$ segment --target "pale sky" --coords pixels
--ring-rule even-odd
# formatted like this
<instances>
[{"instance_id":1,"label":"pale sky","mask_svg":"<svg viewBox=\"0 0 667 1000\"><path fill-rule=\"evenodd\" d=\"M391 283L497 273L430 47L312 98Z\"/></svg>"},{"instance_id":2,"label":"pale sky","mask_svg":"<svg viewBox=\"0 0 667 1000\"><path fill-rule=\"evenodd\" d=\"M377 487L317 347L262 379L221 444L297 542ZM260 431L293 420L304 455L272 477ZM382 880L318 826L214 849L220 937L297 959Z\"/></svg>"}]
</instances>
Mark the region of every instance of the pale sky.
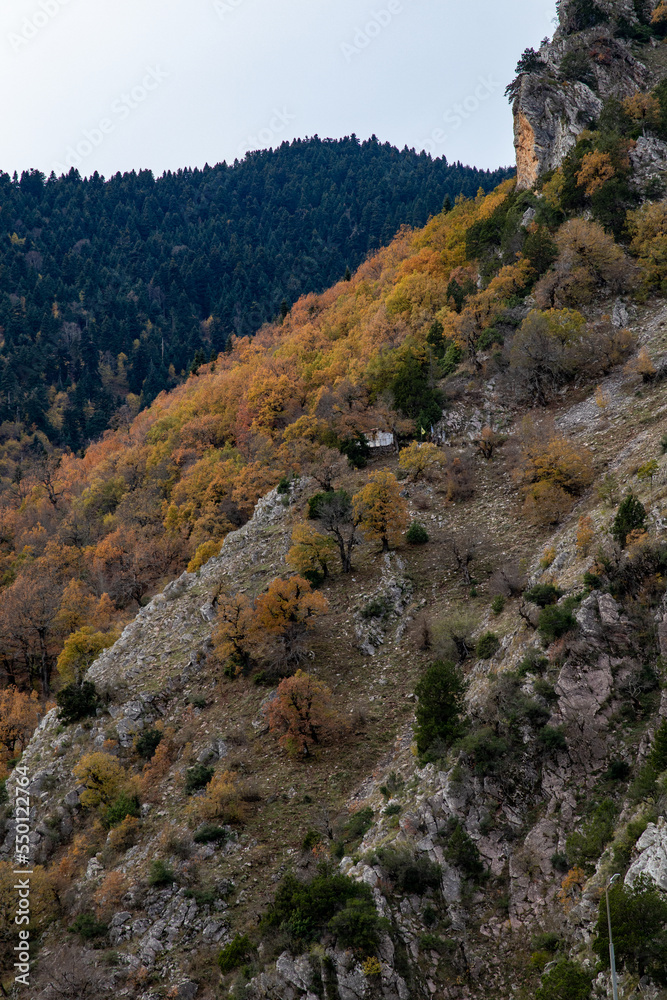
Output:
<instances>
[{"instance_id":1,"label":"pale sky","mask_svg":"<svg viewBox=\"0 0 667 1000\"><path fill-rule=\"evenodd\" d=\"M249 150L279 145L283 140L312 135L335 138L355 132L362 140L374 133L381 139L480 167L494 167L513 163L511 113L503 91L524 48L554 33L555 0L376 0L142 0L3 0L0 10L0 86L4 96L0 145L0 169L10 173L36 167L48 174L75 165L83 175L149 168L156 172L233 160Z\"/></svg>"}]
</instances>

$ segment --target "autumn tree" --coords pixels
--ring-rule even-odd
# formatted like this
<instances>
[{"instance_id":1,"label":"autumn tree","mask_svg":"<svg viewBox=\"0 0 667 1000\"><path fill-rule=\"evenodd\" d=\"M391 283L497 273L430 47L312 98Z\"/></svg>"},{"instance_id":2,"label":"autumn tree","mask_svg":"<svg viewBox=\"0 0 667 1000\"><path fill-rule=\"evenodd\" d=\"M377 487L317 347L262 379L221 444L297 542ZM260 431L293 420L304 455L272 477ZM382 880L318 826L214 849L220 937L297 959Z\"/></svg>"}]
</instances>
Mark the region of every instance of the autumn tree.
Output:
<instances>
[{"instance_id":1,"label":"autumn tree","mask_svg":"<svg viewBox=\"0 0 667 1000\"><path fill-rule=\"evenodd\" d=\"M568 220L558 231L555 238L559 253L555 265L536 285L534 294L539 306L543 308L575 307L590 302L595 293L607 289L613 293L629 289L635 279L636 271L622 249L599 223L579 218Z\"/></svg>"},{"instance_id":2,"label":"autumn tree","mask_svg":"<svg viewBox=\"0 0 667 1000\"><path fill-rule=\"evenodd\" d=\"M118 637L116 633L110 632L97 632L90 626L85 626L72 634L67 638L57 661L57 670L65 684L81 684L86 672L103 650L112 646Z\"/></svg>"},{"instance_id":3,"label":"autumn tree","mask_svg":"<svg viewBox=\"0 0 667 1000\"><path fill-rule=\"evenodd\" d=\"M352 569L352 551L359 543L358 530L360 521L356 511L353 507L352 498L344 489L333 492L317 494L309 500L309 517L319 521L324 531L331 535L337 544L343 573L350 573Z\"/></svg>"},{"instance_id":4,"label":"autumn tree","mask_svg":"<svg viewBox=\"0 0 667 1000\"><path fill-rule=\"evenodd\" d=\"M524 510L529 519L536 524L558 524L573 505L575 501L593 481L594 475L592 456L588 450L575 445L560 433L526 425L528 432L525 437L518 474L521 481L525 499Z\"/></svg>"},{"instance_id":5,"label":"autumn tree","mask_svg":"<svg viewBox=\"0 0 667 1000\"><path fill-rule=\"evenodd\" d=\"M637 91L622 102L623 109L634 125L641 129L644 136L647 130L652 130L659 126L661 121L661 106L659 101L654 95Z\"/></svg>"},{"instance_id":6,"label":"autumn tree","mask_svg":"<svg viewBox=\"0 0 667 1000\"><path fill-rule=\"evenodd\" d=\"M407 504L400 494L400 486L394 474L384 469L371 474L370 480L353 498L353 505L355 514L363 531L372 538L378 539L381 543L383 552L389 551L390 546L399 544L408 522Z\"/></svg>"},{"instance_id":7,"label":"autumn tree","mask_svg":"<svg viewBox=\"0 0 667 1000\"><path fill-rule=\"evenodd\" d=\"M310 524L306 522L296 526L292 535L292 546L287 555L287 562L299 573L312 583L320 579L327 579L336 548L333 538L321 534Z\"/></svg>"},{"instance_id":8,"label":"autumn tree","mask_svg":"<svg viewBox=\"0 0 667 1000\"><path fill-rule=\"evenodd\" d=\"M281 734L280 742L290 751L302 753L306 757L310 756L313 748L334 737L339 736L345 731L345 724L333 707L329 687L299 669L294 676L281 681L276 696L264 709L271 732Z\"/></svg>"},{"instance_id":9,"label":"autumn tree","mask_svg":"<svg viewBox=\"0 0 667 1000\"><path fill-rule=\"evenodd\" d=\"M576 175L577 184L584 189L586 196L591 197L603 187L606 182L614 177L616 173L610 153L593 150L584 156L579 170Z\"/></svg>"},{"instance_id":10,"label":"autumn tree","mask_svg":"<svg viewBox=\"0 0 667 1000\"><path fill-rule=\"evenodd\" d=\"M97 751L83 756L73 769L74 775L81 784L85 785L85 789L81 796L82 805L93 808L100 805L109 805L127 785L127 774L117 759L104 752Z\"/></svg>"},{"instance_id":11,"label":"autumn tree","mask_svg":"<svg viewBox=\"0 0 667 1000\"><path fill-rule=\"evenodd\" d=\"M237 774L228 770L217 772L206 786L204 797L194 800L193 807L196 814L200 819L208 821L216 819L221 822L228 824L242 825L247 817L247 806L243 800Z\"/></svg>"},{"instance_id":12,"label":"autumn tree","mask_svg":"<svg viewBox=\"0 0 667 1000\"><path fill-rule=\"evenodd\" d=\"M257 598L252 620L252 625L254 640L274 664L289 667L301 661L305 653L304 644L306 635L315 625L320 617L328 611L328 603L322 595L314 591L308 581L297 575L285 580L278 578L273 581L266 592Z\"/></svg>"},{"instance_id":13,"label":"autumn tree","mask_svg":"<svg viewBox=\"0 0 667 1000\"><path fill-rule=\"evenodd\" d=\"M627 220L628 229L632 237L631 251L637 259L641 272L641 287L644 295L652 291L659 291L664 294L667 290L667 203L663 201L646 203L639 208L628 213Z\"/></svg>"},{"instance_id":14,"label":"autumn tree","mask_svg":"<svg viewBox=\"0 0 667 1000\"><path fill-rule=\"evenodd\" d=\"M251 665L256 647L254 617L254 610L251 602L245 594L238 594L234 596L223 595L218 598L216 621L212 636L215 654L221 661L230 663L235 674L248 670Z\"/></svg>"},{"instance_id":15,"label":"autumn tree","mask_svg":"<svg viewBox=\"0 0 667 1000\"><path fill-rule=\"evenodd\" d=\"M0 760L4 769L8 760L23 752L38 724L41 716L39 699L36 692L27 693L11 685L0 691Z\"/></svg>"},{"instance_id":16,"label":"autumn tree","mask_svg":"<svg viewBox=\"0 0 667 1000\"><path fill-rule=\"evenodd\" d=\"M399 457L399 465L408 475L415 482L423 478L429 479L437 473L442 459L442 454L440 450L435 444L428 442L421 444L414 440L407 448L401 450Z\"/></svg>"}]
</instances>

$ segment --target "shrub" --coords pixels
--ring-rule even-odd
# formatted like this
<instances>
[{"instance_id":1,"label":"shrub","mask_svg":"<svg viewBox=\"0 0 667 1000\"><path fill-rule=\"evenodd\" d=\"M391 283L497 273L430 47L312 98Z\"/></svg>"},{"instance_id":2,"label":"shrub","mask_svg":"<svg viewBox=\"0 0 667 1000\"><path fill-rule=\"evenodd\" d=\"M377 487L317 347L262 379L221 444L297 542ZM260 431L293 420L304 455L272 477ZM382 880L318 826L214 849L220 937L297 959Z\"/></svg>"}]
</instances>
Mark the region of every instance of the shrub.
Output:
<instances>
[{"instance_id":1,"label":"shrub","mask_svg":"<svg viewBox=\"0 0 667 1000\"><path fill-rule=\"evenodd\" d=\"M126 815L124 819L116 826L111 831L108 841L110 847L115 851L124 852L136 844L137 838L139 833L140 825L138 818L132 815Z\"/></svg>"},{"instance_id":2,"label":"shrub","mask_svg":"<svg viewBox=\"0 0 667 1000\"><path fill-rule=\"evenodd\" d=\"M486 776L499 773L503 766L503 761L510 748L508 742L502 737L497 735L491 728L485 727L469 735L462 740L461 747L465 754L472 758L474 772L479 776Z\"/></svg>"},{"instance_id":3,"label":"shrub","mask_svg":"<svg viewBox=\"0 0 667 1000\"><path fill-rule=\"evenodd\" d=\"M535 993L536 1000L590 1000L592 988L592 975L583 969L578 963L568 960L561 960L542 978L541 985Z\"/></svg>"},{"instance_id":4,"label":"shrub","mask_svg":"<svg viewBox=\"0 0 667 1000\"><path fill-rule=\"evenodd\" d=\"M402 810L401 804L395 803L387 806L384 810L384 815L388 817L399 815Z\"/></svg>"},{"instance_id":5,"label":"shrub","mask_svg":"<svg viewBox=\"0 0 667 1000\"><path fill-rule=\"evenodd\" d=\"M67 725L80 721L85 718L95 716L100 702L95 686L90 681L85 681L80 684L70 684L65 687L57 694L56 698L59 711L58 717L60 721Z\"/></svg>"},{"instance_id":6,"label":"shrub","mask_svg":"<svg viewBox=\"0 0 667 1000\"><path fill-rule=\"evenodd\" d=\"M360 469L365 468L371 455L371 450L367 440L364 435L360 435L356 438L347 439L341 442L339 448L340 452L347 457L349 464L355 468Z\"/></svg>"},{"instance_id":7,"label":"shrub","mask_svg":"<svg viewBox=\"0 0 667 1000\"><path fill-rule=\"evenodd\" d=\"M608 798L594 806L581 832L576 832L568 836L566 843L568 857L574 866L587 867L590 871L614 835L614 829L617 812L616 806L612 800Z\"/></svg>"},{"instance_id":8,"label":"shrub","mask_svg":"<svg viewBox=\"0 0 667 1000\"><path fill-rule=\"evenodd\" d=\"M349 821L345 824L344 831L346 838L346 842L362 839L366 832L370 829L373 824L374 814L372 808L366 807L353 814Z\"/></svg>"},{"instance_id":9,"label":"shrub","mask_svg":"<svg viewBox=\"0 0 667 1000\"><path fill-rule=\"evenodd\" d=\"M646 510L637 497L630 491L621 503L612 526L612 534L614 538L621 547L625 546L628 534L636 530L644 530L646 522Z\"/></svg>"},{"instance_id":10,"label":"shrub","mask_svg":"<svg viewBox=\"0 0 667 1000\"><path fill-rule=\"evenodd\" d=\"M127 816L136 817L140 817L140 805L137 795L131 795L123 790L106 808L103 819L104 825L108 828L112 828L117 826L123 822Z\"/></svg>"},{"instance_id":11,"label":"shrub","mask_svg":"<svg viewBox=\"0 0 667 1000\"><path fill-rule=\"evenodd\" d=\"M548 726L544 726L540 731L538 735L539 740L547 751L552 752L563 750L567 750L567 741L563 732L560 728L556 728Z\"/></svg>"},{"instance_id":12,"label":"shrub","mask_svg":"<svg viewBox=\"0 0 667 1000\"><path fill-rule=\"evenodd\" d=\"M250 957L254 950L252 943L247 935L236 935L234 939L221 950L217 960L220 970L223 975L237 968L242 964Z\"/></svg>"},{"instance_id":13,"label":"shrub","mask_svg":"<svg viewBox=\"0 0 667 1000\"><path fill-rule=\"evenodd\" d=\"M506 598L501 594L497 594L493 599L491 603L491 608L494 614L498 615L502 613L505 607L506 602Z\"/></svg>"},{"instance_id":14,"label":"shrub","mask_svg":"<svg viewBox=\"0 0 667 1000\"><path fill-rule=\"evenodd\" d=\"M151 759L163 737L162 731L155 729L148 729L139 734L135 740L135 751L142 757L147 760Z\"/></svg>"},{"instance_id":15,"label":"shrub","mask_svg":"<svg viewBox=\"0 0 667 1000\"><path fill-rule=\"evenodd\" d=\"M308 882L301 882L292 874L286 875L278 888L275 899L261 922L263 930L278 928L289 934L294 947L301 949L319 938L330 926L331 921L354 900L366 905L350 912L336 927L334 932L341 935L341 940L349 941L348 934L355 924L366 935L373 935L372 923L373 919L378 932L386 926L374 909L370 887L336 872L331 865L324 863L318 867L317 875Z\"/></svg>"},{"instance_id":16,"label":"shrub","mask_svg":"<svg viewBox=\"0 0 667 1000\"><path fill-rule=\"evenodd\" d=\"M161 887L172 884L175 880L175 875L173 869L167 863L160 859L154 859L151 863L149 871L148 882L149 886L154 887Z\"/></svg>"},{"instance_id":17,"label":"shrub","mask_svg":"<svg viewBox=\"0 0 667 1000\"><path fill-rule=\"evenodd\" d=\"M561 852L555 852L551 857L551 863L555 870L565 873L570 869L570 864L567 855Z\"/></svg>"},{"instance_id":18,"label":"shrub","mask_svg":"<svg viewBox=\"0 0 667 1000\"><path fill-rule=\"evenodd\" d=\"M545 608L549 605L556 604L559 599L562 595L562 592L552 584L538 584L524 593L525 599L535 604L541 608Z\"/></svg>"},{"instance_id":19,"label":"shrub","mask_svg":"<svg viewBox=\"0 0 667 1000\"><path fill-rule=\"evenodd\" d=\"M409 544L414 545L422 545L429 542L429 536L426 530L422 524L418 522L413 522L410 526L406 534L406 539Z\"/></svg>"},{"instance_id":20,"label":"shrub","mask_svg":"<svg viewBox=\"0 0 667 1000\"><path fill-rule=\"evenodd\" d=\"M185 781L185 791L188 796L207 786L213 777L214 772L214 768L201 764L197 764L187 769Z\"/></svg>"},{"instance_id":21,"label":"shrub","mask_svg":"<svg viewBox=\"0 0 667 1000\"><path fill-rule=\"evenodd\" d=\"M488 632L481 636L476 645L476 654L479 659L491 659L500 648L500 642L497 636L493 632Z\"/></svg>"},{"instance_id":22,"label":"shrub","mask_svg":"<svg viewBox=\"0 0 667 1000\"><path fill-rule=\"evenodd\" d=\"M462 869L466 875L477 881L485 872L477 846L458 821L454 821L450 826L446 835L446 844L444 852L445 858L451 863Z\"/></svg>"},{"instance_id":23,"label":"shrub","mask_svg":"<svg viewBox=\"0 0 667 1000\"><path fill-rule=\"evenodd\" d=\"M416 856L408 848L398 848L386 847L378 850L377 855L381 865L397 891L409 894L423 895L428 888L436 889L440 886L441 870L440 866L430 860L426 855Z\"/></svg>"},{"instance_id":24,"label":"shrub","mask_svg":"<svg viewBox=\"0 0 667 1000\"><path fill-rule=\"evenodd\" d=\"M365 955L377 948L380 942L380 931L389 923L381 921L374 904L371 900L363 898L353 898L348 900L344 908L336 913L329 922L328 929L337 937L339 945L345 948L351 948Z\"/></svg>"},{"instance_id":25,"label":"shrub","mask_svg":"<svg viewBox=\"0 0 667 1000\"><path fill-rule=\"evenodd\" d=\"M376 619L382 619L386 617L392 612L394 605L390 597L385 596L376 598L371 601L361 609L360 613L362 618L367 620Z\"/></svg>"},{"instance_id":26,"label":"shrub","mask_svg":"<svg viewBox=\"0 0 667 1000\"><path fill-rule=\"evenodd\" d=\"M205 823L196 831L193 837L194 843L209 843L214 842L219 843L224 841L229 838L229 833L224 827L211 823Z\"/></svg>"},{"instance_id":27,"label":"shrub","mask_svg":"<svg viewBox=\"0 0 667 1000\"><path fill-rule=\"evenodd\" d=\"M541 610L538 621L538 629L541 637L545 644L549 645L576 627L577 623L571 612L566 606L550 605Z\"/></svg>"},{"instance_id":28,"label":"shrub","mask_svg":"<svg viewBox=\"0 0 667 1000\"><path fill-rule=\"evenodd\" d=\"M89 913L81 913L75 919L68 929L70 933L77 934L83 942L90 941L103 936L108 932L108 925L98 921L94 915Z\"/></svg>"},{"instance_id":29,"label":"shrub","mask_svg":"<svg viewBox=\"0 0 667 1000\"><path fill-rule=\"evenodd\" d=\"M423 758L436 747L448 747L461 732L461 719L460 715L463 703L464 684L460 670L448 661L436 661L425 673L417 685L415 690L418 700L416 714L415 737L418 751Z\"/></svg>"}]
</instances>

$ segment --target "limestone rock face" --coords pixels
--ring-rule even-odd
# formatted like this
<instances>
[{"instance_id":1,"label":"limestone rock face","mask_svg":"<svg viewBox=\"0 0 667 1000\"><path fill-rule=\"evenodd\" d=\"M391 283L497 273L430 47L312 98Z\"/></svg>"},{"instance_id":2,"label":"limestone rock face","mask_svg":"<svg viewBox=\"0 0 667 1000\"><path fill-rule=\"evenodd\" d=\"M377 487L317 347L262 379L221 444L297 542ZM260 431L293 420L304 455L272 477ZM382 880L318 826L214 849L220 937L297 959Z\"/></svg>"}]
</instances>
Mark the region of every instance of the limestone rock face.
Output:
<instances>
[{"instance_id":1,"label":"limestone rock face","mask_svg":"<svg viewBox=\"0 0 667 1000\"><path fill-rule=\"evenodd\" d=\"M532 188L541 174L558 167L569 151L576 143L578 135L599 115L602 103L586 85L577 81L566 85L546 82L541 77L534 74L527 74L523 78L519 95L515 103L514 118L515 147L517 158L517 183L520 190Z\"/></svg>"},{"instance_id":2,"label":"limestone rock face","mask_svg":"<svg viewBox=\"0 0 667 1000\"><path fill-rule=\"evenodd\" d=\"M631 886L640 875L650 876L661 889L667 891L667 825L661 816L657 824L650 823L636 844L636 850L640 853L631 865L625 878L625 883Z\"/></svg>"},{"instance_id":3,"label":"limestone rock face","mask_svg":"<svg viewBox=\"0 0 667 1000\"><path fill-rule=\"evenodd\" d=\"M620 19L629 24L638 23L632 0L602 0L598 5L605 15L601 23L584 25L578 21L572 4L561 4L560 23L552 41L543 43L538 54L542 65L520 77L516 84L514 106L514 138L517 162L517 184L519 190L532 188L541 174L558 167L576 143L578 137L599 115L604 100L611 97L622 99L654 84L649 68L633 53L629 41L614 36ZM642 163L648 158L653 177L658 173L653 164L655 150L639 152Z\"/></svg>"}]
</instances>

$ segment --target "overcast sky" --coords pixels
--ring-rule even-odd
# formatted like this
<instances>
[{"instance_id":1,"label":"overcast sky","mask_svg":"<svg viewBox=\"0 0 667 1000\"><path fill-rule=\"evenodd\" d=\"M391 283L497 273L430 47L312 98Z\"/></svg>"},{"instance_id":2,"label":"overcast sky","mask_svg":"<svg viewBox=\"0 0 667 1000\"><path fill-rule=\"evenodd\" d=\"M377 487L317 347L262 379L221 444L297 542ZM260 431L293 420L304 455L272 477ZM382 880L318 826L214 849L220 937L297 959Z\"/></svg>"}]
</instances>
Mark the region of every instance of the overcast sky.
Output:
<instances>
[{"instance_id":1,"label":"overcast sky","mask_svg":"<svg viewBox=\"0 0 667 1000\"><path fill-rule=\"evenodd\" d=\"M47 173L74 165L85 175L148 168L155 172L235 160L249 149L266 148L296 136L339 137L354 132L362 139L374 133L381 139L486 168L513 163L511 116L503 91L524 48L553 33L555 0L377 0L142 0L5 0L0 7L0 79L4 96L0 145L0 170L11 172L36 167Z\"/></svg>"}]
</instances>

